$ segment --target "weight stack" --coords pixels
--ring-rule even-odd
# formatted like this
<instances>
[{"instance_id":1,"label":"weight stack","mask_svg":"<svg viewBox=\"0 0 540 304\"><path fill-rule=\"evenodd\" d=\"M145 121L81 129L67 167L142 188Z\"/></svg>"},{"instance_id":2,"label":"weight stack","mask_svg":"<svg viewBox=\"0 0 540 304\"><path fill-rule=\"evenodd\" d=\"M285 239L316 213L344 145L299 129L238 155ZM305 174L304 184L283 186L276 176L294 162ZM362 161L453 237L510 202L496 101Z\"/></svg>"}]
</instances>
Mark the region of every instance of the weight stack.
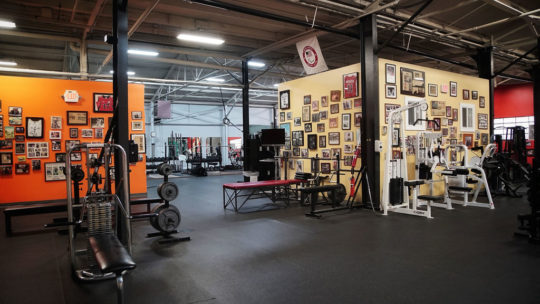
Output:
<instances>
[{"instance_id":1,"label":"weight stack","mask_svg":"<svg viewBox=\"0 0 540 304\"><path fill-rule=\"evenodd\" d=\"M389 192L389 198L390 204L395 205L402 204L403 202L403 178L392 178L390 179Z\"/></svg>"},{"instance_id":2,"label":"weight stack","mask_svg":"<svg viewBox=\"0 0 540 304\"><path fill-rule=\"evenodd\" d=\"M108 234L113 232L112 227L112 207L110 202L97 202L93 203L89 203L87 208L88 220L88 235Z\"/></svg>"}]
</instances>

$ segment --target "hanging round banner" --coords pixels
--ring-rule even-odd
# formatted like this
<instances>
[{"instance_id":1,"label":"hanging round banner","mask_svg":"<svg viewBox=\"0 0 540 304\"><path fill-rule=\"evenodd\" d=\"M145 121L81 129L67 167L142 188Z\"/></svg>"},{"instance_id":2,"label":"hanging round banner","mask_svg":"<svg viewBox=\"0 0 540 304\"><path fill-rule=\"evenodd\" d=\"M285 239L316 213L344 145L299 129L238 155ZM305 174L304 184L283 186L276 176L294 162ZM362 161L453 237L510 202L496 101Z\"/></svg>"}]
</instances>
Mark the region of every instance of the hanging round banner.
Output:
<instances>
[{"instance_id":1,"label":"hanging round banner","mask_svg":"<svg viewBox=\"0 0 540 304\"><path fill-rule=\"evenodd\" d=\"M317 66L318 60L318 55L316 51L313 47L309 46L305 46L303 50L303 59L306 64L311 67L313 67Z\"/></svg>"}]
</instances>

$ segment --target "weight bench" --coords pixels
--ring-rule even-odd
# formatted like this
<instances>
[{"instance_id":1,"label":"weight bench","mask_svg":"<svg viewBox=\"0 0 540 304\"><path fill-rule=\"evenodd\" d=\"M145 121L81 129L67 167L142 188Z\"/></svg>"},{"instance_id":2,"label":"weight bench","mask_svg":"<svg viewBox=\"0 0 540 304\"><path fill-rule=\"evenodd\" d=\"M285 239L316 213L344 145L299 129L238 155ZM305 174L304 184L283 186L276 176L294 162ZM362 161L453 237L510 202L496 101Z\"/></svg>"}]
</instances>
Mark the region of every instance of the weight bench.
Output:
<instances>
[{"instance_id":1,"label":"weight bench","mask_svg":"<svg viewBox=\"0 0 540 304\"><path fill-rule=\"evenodd\" d=\"M7 207L3 210L4 215L5 219L5 230L7 236L13 236L12 223L12 217L17 216L31 215L40 214L50 213L63 212L67 211L67 206L65 202L60 202L56 203L36 204L26 205Z\"/></svg>"},{"instance_id":2,"label":"weight bench","mask_svg":"<svg viewBox=\"0 0 540 304\"><path fill-rule=\"evenodd\" d=\"M104 273L114 273L115 275L117 287L117 303L122 304L124 303L123 285L123 275L126 271L134 269L136 265L132 258L123 245L114 234L103 234L89 237L88 241L100 269Z\"/></svg>"},{"instance_id":3,"label":"weight bench","mask_svg":"<svg viewBox=\"0 0 540 304\"><path fill-rule=\"evenodd\" d=\"M316 186L298 189L300 190L302 199L303 202L306 195L310 195L310 212L305 214L305 216L310 217L321 218L321 214L320 216L319 213L323 213L330 212L347 209L351 209L349 206L345 207L337 207L344 199L347 193L345 187L341 184L334 184L328 185ZM319 194L324 192L330 192L329 198L332 203L332 207L327 209L315 210L318 199Z\"/></svg>"},{"instance_id":4,"label":"weight bench","mask_svg":"<svg viewBox=\"0 0 540 304\"><path fill-rule=\"evenodd\" d=\"M449 210L453 209L451 204L439 203L445 200L444 196L429 195L425 194L420 196L418 186L429 183L427 182L429 181L420 179L421 180L416 180L404 181L404 185L412 189L413 200L413 204L417 206L421 206L426 205L438 207L445 208Z\"/></svg>"},{"instance_id":5,"label":"weight bench","mask_svg":"<svg viewBox=\"0 0 540 304\"><path fill-rule=\"evenodd\" d=\"M269 198L275 206L277 201L285 201L285 205L288 206L290 202L290 189L292 184L297 184L301 182L300 180L269 180L265 181L248 182L232 183L223 184L223 208L225 209L231 204L235 212L238 212L246 203L249 199ZM238 199L240 198L245 198L239 204ZM267 191L271 191L271 194L268 194ZM283 190L281 191L275 191L277 190Z\"/></svg>"}]
</instances>

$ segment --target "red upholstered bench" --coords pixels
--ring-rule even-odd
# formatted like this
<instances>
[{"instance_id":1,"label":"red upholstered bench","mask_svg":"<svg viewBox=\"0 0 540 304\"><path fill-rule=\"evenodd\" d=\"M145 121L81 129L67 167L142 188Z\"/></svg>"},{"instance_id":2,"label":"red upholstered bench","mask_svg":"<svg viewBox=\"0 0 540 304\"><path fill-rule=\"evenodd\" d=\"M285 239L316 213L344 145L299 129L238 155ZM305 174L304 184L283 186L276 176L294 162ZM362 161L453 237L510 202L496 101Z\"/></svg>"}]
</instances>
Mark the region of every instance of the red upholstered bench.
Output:
<instances>
[{"instance_id":1,"label":"red upholstered bench","mask_svg":"<svg viewBox=\"0 0 540 304\"><path fill-rule=\"evenodd\" d=\"M223 206L225 210L230 204L236 212L250 199L256 199L265 197L270 198L273 204L282 199L288 207L289 203L289 192L291 184L298 184L302 182L301 180L268 180L266 181L247 182L231 183L223 184ZM238 198L245 197L245 199L238 205L238 199ZM270 194L265 192L269 190L273 192ZM242 193L243 190L251 190L246 192ZM276 189L281 190L285 191L276 191Z\"/></svg>"}]
</instances>

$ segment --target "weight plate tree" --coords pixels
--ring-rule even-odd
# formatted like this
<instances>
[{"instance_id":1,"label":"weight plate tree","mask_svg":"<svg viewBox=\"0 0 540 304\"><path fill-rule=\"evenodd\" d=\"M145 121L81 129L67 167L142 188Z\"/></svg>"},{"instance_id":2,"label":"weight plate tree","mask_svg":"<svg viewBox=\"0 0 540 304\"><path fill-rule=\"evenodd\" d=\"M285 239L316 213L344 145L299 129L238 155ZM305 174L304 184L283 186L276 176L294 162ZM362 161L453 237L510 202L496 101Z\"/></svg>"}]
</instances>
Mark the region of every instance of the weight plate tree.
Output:
<instances>
[{"instance_id":1,"label":"weight plate tree","mask_svg":"<svg viewBox=\"0 0 540 304\"><path fill-rule=\"evenodd\" d=\"M172 205L160 204L153 209L152 212L158 215L150 218L150 222L153 227L160 232L169 233L175 232L176 228L180 225L181 220L181 216L180 212L177 207Z\"/></svg>"}]
</instances>

